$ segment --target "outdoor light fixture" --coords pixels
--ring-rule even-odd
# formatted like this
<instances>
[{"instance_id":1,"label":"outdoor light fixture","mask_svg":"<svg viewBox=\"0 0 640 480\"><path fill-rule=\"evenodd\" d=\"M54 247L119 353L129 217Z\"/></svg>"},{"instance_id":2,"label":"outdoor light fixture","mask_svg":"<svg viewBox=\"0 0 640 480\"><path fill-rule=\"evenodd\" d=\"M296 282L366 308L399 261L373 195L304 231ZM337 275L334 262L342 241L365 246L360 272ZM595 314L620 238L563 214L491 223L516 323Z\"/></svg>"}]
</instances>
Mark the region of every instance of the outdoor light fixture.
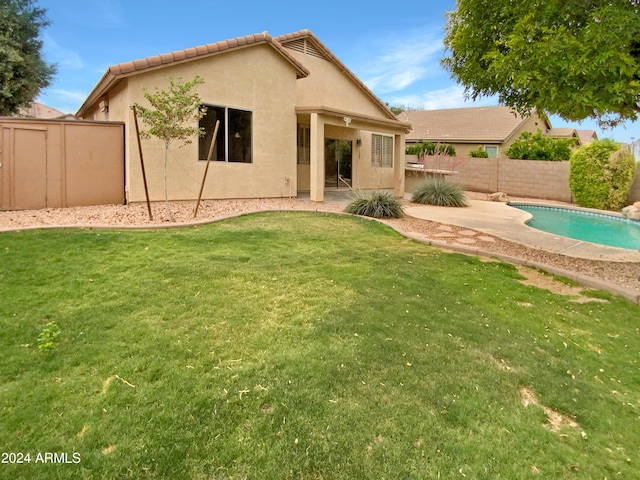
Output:
<instances>
[{"instance_id":1,"label":"outdoor light fixture","mask_svg":"<svg viewBox=\"0 0 640 480\"><path fill-rule=\"evenodd\" d=\"M346 126L349 127L349 125L351 122L352 121L351 118L347 117L343 117L343 121L344 121Z\"/></svg>"},{"instance_id":2,"label":"outdoor light fixture","mask_svg":"<svg viewBox=\"0 0 640 480\"><path fill-rule=\"evenodd\" d=\"M357 146L362 146L362 139L360 138L358 138L356 142Z\"/></svg>"}]
</instances>

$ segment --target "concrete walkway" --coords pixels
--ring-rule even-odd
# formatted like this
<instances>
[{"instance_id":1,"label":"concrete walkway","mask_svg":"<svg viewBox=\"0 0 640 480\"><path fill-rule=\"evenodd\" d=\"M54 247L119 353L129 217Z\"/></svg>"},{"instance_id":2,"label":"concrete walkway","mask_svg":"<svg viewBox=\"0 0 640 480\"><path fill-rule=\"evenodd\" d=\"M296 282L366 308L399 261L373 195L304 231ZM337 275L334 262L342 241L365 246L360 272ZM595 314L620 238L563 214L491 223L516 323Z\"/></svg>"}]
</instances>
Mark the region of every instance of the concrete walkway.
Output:
<instances>
[{"instance_id":1,"label":"concrete walkway","mask_svg":"<svg viewBox=\"0 0 640 480\"><path fill-rule=\"evenodd\" d=\"M441 207L426 205L413 206L406 208L405 213L410 216L417 218L477 230L507 240L551 252L579 258L608 261L625 261L636 262L640 261L640 251L636 251L601 245L560 236L535 229L525 224L531 218L531 214L499 202L471 200L467 208Z\"/></svg>"}]
</instances>

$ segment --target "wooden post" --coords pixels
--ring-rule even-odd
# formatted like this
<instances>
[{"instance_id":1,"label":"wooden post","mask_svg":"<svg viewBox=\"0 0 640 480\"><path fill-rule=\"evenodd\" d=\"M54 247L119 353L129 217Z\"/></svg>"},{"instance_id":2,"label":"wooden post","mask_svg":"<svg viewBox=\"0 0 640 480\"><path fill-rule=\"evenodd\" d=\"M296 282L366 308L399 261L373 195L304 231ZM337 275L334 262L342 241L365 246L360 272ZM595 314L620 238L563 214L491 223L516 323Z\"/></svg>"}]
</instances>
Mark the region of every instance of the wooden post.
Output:
<instances>
[{"instance_id":1,"label":"wooden post","mask_svg":"<svg viewBox=\"0 0 640 480\"><path fill-rule=\"evenodd\" d=\"M197 215L199 206L201 199L209 166L214 149L217 137L217 133L219 128L220 123L217 119L210 147L207 158L207 161L200 190L197 201L193 217L195 219Z\"/></svg>"},{"instance_id":2,"label":"wooden post","mask_svg":"<svg viewBox=\"0 0 640 480\"><path fill-rule=\"evenodd\" d=\"M142 171L143 180L148 211L149 216L149 220L152 221L153 219L150 202L147 184L145 168L143 159L143 155L137 117L137 111L135 105L132 107L134 114L134 120L137 139Z\"/></svg>"}]
</instances>

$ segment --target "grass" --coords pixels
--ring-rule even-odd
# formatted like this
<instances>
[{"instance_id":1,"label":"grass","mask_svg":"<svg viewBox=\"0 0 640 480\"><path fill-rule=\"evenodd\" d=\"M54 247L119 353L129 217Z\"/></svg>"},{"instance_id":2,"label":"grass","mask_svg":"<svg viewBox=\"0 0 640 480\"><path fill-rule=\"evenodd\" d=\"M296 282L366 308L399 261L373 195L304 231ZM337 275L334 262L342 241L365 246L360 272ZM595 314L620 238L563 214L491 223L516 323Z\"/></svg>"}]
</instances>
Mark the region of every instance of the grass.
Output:
<instances>
[{"instance_id":1,"label":"grass","mask_svg":"<svg viewBox=\"0 0 640 480\"><path fill-rule=\"evenodd\" d=\"M0 464L0 478L344 479L505 478L633 478L638 472L640 433L639 307L603 292L593 294L609 302L578 304L544 290L521 284L514 266L440 251L407 240L381 224L367 219L311 213L273 213L247 216L204 227L154 231L47 230L0 234L0 452L31 453L31 464ZM37 452L77 453L78 464L35 463ZM544 407L575 420L579 426L549 429ZM55 322L60 332L47 351L38 350L38 337L49 322ZM521 404L523 387L536 394L541 406Z\"/></svg>"}]
</instances>

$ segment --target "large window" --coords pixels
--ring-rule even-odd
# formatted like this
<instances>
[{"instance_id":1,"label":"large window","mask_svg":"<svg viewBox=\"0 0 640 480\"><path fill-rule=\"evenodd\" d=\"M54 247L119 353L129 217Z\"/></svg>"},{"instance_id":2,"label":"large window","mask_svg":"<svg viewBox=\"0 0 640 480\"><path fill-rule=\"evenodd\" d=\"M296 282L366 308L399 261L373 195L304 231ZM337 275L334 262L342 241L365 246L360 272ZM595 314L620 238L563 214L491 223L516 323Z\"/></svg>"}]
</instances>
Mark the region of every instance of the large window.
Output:
<instances>
[{"instance_id":1,"label":"large window","mask_svg":"<svg viewBox=\"0 0 640 480\"><path fill-rule=\"evenodd\" d=\"M206 105L207 111L205 115L199 122L199 127L203 128L206 134L199 139L199 160L206 160L210 148L216 121L220 120L215 149L211 160L218 161L252 163L252 112L230 108Z\"/></svg>"},{"instance_id":2,"label":"large window","mask_svg":"<svg viewBox=\"0 0 640 480\"><path fill-rule=\"evenodd\" d=\"M371 151L371 167L380 167L389 168L393 167L393 137L376 134L372 134Z\"/></svg>"}]
</instances>

